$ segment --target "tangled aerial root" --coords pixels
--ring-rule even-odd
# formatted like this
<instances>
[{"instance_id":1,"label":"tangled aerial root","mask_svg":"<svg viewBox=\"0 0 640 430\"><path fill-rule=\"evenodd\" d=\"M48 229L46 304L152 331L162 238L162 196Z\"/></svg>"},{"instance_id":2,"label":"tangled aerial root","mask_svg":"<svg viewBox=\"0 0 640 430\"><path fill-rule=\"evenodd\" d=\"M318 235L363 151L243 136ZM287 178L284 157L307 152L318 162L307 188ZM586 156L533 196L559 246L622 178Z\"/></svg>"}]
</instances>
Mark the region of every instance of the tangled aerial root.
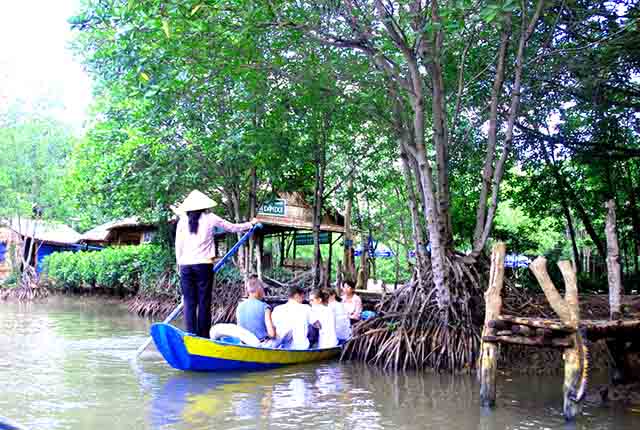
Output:
<instances>
[{"instance_id":1,"label":"tangled aerial root","mask_svg":"<svg viewBox=\"0 0 640 430\"><path fill-rule=\"evenodd\" d=\"M174 297L170 296L163 298L156 296L151 297L137 296L130 300L129 300L127 304L129 312L134 313L140 316L154 318L164 318L170 314L179 304L180 300Z\"/></svg>"},{"instance_id":2,"label":"tangled aerial root","mask_svg":"<svg viewBox=\"0 0 640 430\"><path fill-rule=\"evenodd\" d=\"M43 299L49 296L48 289L44 286L39 284L37 274L33 267L29 266L23 272L20 277L17 287L0 290L0 300L16 300L21 302L34 301Z\"/></svg>"},{"instance_id":3,"label":"tangled aerial root","mask_svg":"<svg viewBox=\"0 0 640 430\"><path fill-rule=\"evenodd\" d=\"M413 368L429 368L434 370L467 371L474 369L479 354L483 308L481 277L475 266L468 265L460 255L452 254L448 259L450 293L451 301L449 307L443 310L438 307L432 281L432 273L429 269L425 283L429 287L425 288L412 281L391 295L384 297L378 306L378 316L360 323L354 327L353 337L345 346L342 359L356 359L391 370L397 370Z\"/></svg>"}]
</instances>

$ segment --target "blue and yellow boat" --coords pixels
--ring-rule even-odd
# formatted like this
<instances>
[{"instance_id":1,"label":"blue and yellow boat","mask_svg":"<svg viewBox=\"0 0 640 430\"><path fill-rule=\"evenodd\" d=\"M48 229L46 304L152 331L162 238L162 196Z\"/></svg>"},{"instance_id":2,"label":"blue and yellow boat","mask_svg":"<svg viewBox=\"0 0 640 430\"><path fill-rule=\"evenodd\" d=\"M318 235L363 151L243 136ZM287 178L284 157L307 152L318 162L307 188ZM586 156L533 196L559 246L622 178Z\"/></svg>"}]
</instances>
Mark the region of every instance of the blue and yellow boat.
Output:
<instances>
[{"instance_id":1,"label":"blue and yellow boat","mask_svg":"<svg viewBox=\"0 0 640 430\"><path fill-rule=\"evenodd\" d=\"M252 371L270 369L282 366L328 360L336 357L341 351L340 347L325 349L291 350L251 347L246 345L216 340L207 339L189 334L172 325L163 323L158 323L151 326L151 335L158 350L169 364L178 370L206 372L225 371Z\"/></svg>"}]
</instances>

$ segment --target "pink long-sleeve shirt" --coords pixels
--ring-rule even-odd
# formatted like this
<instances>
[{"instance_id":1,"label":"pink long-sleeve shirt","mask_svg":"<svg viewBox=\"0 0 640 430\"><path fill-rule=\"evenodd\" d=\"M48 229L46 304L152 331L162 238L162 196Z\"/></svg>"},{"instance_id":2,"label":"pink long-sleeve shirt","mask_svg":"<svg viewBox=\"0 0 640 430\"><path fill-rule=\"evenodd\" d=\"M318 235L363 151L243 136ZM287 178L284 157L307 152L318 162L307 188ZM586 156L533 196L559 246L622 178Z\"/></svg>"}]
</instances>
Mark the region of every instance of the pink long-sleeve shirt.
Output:
<instances>
[{"instance_id":1,"label":"pink long-sleeve shirt","mask_svg":"<svg viewBox=\"0 0 640 430\"><path fill-rule=\"evenodd\" d=\"M253 226L250 222L235 224L227 221L212 213L204 213L200 216L197 234L191 234L189 230L188 220L187 216L180 217L177 225L176 236L176 257L178 265L210 264L214 255L214 228L218 227L228 232L236 233L248 230Z\"/></svg>"}]
</instances>

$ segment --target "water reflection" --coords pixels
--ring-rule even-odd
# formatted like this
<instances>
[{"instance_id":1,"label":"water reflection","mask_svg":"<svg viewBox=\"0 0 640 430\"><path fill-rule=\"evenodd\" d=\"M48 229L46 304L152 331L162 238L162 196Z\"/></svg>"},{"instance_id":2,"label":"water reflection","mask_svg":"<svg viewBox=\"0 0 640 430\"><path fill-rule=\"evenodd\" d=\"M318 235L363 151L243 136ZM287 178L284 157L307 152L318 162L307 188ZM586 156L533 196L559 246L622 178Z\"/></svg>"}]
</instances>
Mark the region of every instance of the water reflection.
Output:
<instances>
[{"instance_id":1,"label":"water reflection","mask_svg":"<svg viewBox=\"0 0 640 430\"><path fill-rule=\"evenodd\" d=\"M244 374L206 375L178 373L167 380L152 402L151 415L154 428L190 428L199 429L223 422L235 424L229 428L255 425L259 428L299 428L312 427L317 429L332 428L366 429L389 428L475 428L480 419L471 377L453 377L449 375L433 375L431 379L414 373L388 374L360 365L345 365L331 363L317 366L302 366L270 372ZM451 422L451 410L457 410L456 423Z\"/></svg>"},{"instance_id":2,"label":"water reflection","mask_svg":"<svg viewBox=\"0 0 640 430\"><path fill-rule=\"evenodd\" d=\"M365 366L353 364L326 363L318 366L301 366L266 372L243 374L206 374L176 373L166 380L159 391L155 392L150 413L154 429L207 429L211 428L238 429L295 429L299 428L330 429L435 429L519 430L547 428L552 429L627 429L638 428L638 419L629 413L623 415L607 410L587 408L586 413L577 424L567 425L562 418L558 378L512 377L501 381L498 408L494 410L480 409L477 387L473 376L429 375L418 373L387 373Z\"/></svg>"},{"instance_id":3,"label":"water reflection","mask_svg":"<svg viewBox=\"0 0 640 430\"><path fill-rule=\"evenodd\" d=\"M203 429L225 422L232 428L296 428L313 427L318 429L333 428L338 422L352 423L348 428L381 428L380 415L375 404L366 398L369 391L353 386L351 377L345 374L343 366L336 364L325 364L317 367L301 366L278 371L243 374L205 374L179 373L171 376L154 396L151 409L151 421L155 429L184 428Z\"/></svg>"}]
</instances>

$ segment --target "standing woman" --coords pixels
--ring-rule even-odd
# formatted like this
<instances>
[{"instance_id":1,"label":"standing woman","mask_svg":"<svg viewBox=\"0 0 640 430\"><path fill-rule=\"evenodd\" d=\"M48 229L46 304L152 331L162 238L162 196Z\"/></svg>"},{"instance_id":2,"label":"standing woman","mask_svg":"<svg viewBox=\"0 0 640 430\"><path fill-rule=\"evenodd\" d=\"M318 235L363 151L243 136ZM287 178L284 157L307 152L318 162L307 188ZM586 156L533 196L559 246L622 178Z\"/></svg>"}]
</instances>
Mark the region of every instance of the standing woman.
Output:
<instances>
[{"instance_id":1,"label":"standing woman","mask_svg":"<svg viewBox=\"0 0 640 430\"><path fill-rule=\"evenodd\" d=\"M241 232L250 229L256 221L236 224L227 221L208 211L216 205L214 201L200 191L194 190L188 196L178 210L180 217L177 225L176 236L176 257L180 272L180 283L183 296L186 331L208 339L211 323L211 311L213 278L214 236L214 228L218 227L228 232Z\"/></svg>"}]
</instances>

